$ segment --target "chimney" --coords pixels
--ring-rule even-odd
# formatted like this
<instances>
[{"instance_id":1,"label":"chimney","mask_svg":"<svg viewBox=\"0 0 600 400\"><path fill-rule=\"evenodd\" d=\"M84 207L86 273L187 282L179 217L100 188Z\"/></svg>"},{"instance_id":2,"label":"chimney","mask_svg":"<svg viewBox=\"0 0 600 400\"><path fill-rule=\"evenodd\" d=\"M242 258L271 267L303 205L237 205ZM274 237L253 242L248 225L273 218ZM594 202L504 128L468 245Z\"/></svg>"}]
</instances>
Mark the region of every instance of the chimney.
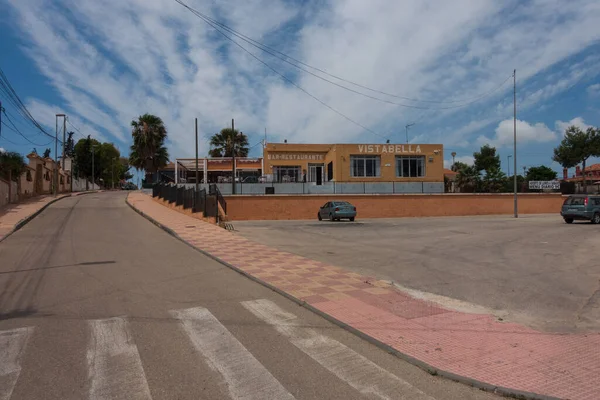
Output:
<instances>
[{"instance_id":1,"label":"chimney","mask_svg":"<svg viewBox=\"0 0 600 400\"><path fill-rule=\"evenodd\" d=\"M568 170L567 168L563 168L563 180L569 179L568 178Z\"/></svg>"},{"instance_id":2,"label":"chimney","mask_svg":"<svg viewBox=\"0 0 600 400\"><path fill-rule=\"evenodd\" d=\"M581 176L581 170L580 166L576 166L576 169L575 174L577 177Z\"/></svg>"}]
</instances>

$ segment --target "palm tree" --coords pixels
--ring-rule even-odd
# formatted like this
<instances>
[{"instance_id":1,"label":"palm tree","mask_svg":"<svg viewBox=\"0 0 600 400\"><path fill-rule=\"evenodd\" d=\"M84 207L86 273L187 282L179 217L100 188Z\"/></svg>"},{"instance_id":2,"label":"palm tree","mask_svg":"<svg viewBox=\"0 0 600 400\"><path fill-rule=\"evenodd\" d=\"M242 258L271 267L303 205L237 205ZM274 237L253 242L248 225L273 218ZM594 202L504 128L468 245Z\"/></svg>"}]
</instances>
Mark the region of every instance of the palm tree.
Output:
<instances>
[{"instance_id":1,"label":"palm tree","mask_svg":"<svg viewBox=\"0 0 600 400\"><path fill-rule=\"evenodd\" d=\"M456 183L459 188L461 192L467 192L465 193L473 192L477 189L480 183L480 174L478 170L473 166L468 166L465 164L458 172L456 179Z\"/></svg>"},{"instance_id":2,"label":"palm tree","mask_svg":"<svg viewBox=\"0 0 600 400\"><path fill-rule=\"evenodd\" d=\"M168 152L164 144L167 135L167 131L161 118L151 114L144 114L136 120L131 120L133 143L131 149L129 163L138 170L143 170L150 173L157 172L159 168L166 166L168 162ZM158 173L155 178L158 182Z\"/></svg>"},{"instance_id":3,"label":"palm tree","mask_svg":"<svg viewBox=\"0 0 600 400\"><path fill-rule=\"evenodd\" d=\"M249 152L249 147L248 137L241 132L239 132L230 128L224 128L218 133L213 135L210 140L210 144L211 148L208 154L212 157L247 157Z\"/></svg>"}]
</instances>

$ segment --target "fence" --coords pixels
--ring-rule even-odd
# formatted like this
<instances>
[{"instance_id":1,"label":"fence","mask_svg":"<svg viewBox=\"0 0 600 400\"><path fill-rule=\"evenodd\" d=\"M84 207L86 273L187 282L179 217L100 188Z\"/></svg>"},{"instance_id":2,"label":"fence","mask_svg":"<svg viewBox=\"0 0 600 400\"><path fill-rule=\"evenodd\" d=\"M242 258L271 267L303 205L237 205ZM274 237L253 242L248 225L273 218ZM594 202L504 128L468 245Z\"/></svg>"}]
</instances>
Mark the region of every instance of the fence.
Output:
<instances>
[{"instance_id":1,"label":"fence","mask_svg":"<svg viewBox=\"0 0 600 400\"><path fill-rule=\"evenodd\" d=\"M236 183L235 193L239 195L289 194L411 194L434 193L444 193L444 182L358 182L354 183L344 182L325 182L321 185L311 182L301 182L299 183ZM218 183L220 184L200 184L200 186L207 189L212 185L217 188L223 195L228 196L232 194L232 183ZM186 187L194 187L194 184L179 184Z\"/></svg>"},{"instance_id":2,"label":"fence","mask_svg":"<svg viewBox=\"0 0 600 400\"><path fill-rule=\"evenodd\" d=\"M194 187L177 186L172 184L155 184L152 188L152 196L157 197L177 206L181 206L185 210L191 209L192 213L197 213L201 212L206 217L214 217L219 223L219 214L217 204L220 204L224 212L226 212L226 202L218 188L213 188L213 192L207 196L207 191L203 188L196 191Z\"/></svg>"}]
</instances>

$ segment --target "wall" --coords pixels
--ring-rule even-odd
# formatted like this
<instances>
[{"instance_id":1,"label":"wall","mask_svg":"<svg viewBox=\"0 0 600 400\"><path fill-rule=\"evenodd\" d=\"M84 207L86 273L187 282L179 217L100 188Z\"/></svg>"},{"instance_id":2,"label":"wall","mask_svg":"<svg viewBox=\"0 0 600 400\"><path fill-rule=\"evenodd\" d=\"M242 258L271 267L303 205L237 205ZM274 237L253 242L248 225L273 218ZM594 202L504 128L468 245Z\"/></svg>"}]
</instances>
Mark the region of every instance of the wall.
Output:
<instances>
[{"instance_id":1,"label":"wall","mask_svg":"<svg viewBox=\"0 0 600 400\"><path fill-rule=\"evenodd\" d=\"M0 207L5 205L11 202L16 202L18 199L17 186L17 182L10 182L4 179L0 179ZM12 188L10 202L9 199L9 184Z\"/></svg>"},{"instance_id":2,"label":"wall","mask_svg":"<svg viewBox=\"0 0 600 400\"><path fill-rule=\"evenodd\" d=\"M443 163L443 145L438 144L291 144L276 143L267 145L264 149L265 174L273 174L273 166L295 166L300 167L301 171L308 171L308 164L322 164L326 175L327 165L332 160L334 164L334 173L332 178L337 182L405 182L409 183L416 182L444 182ZM381 172L379 177L352 177L350 171L350 159L351 155L379 156L381 161ZM396 176L396 156L420 156L425 158L425 176L409 178Z\"/></svg>"},{"instance_id":3,"label":"wall","mask_svg":"<svg viewBox=\"0 0 600 400\"><path fill-rule=\"evenodd\" d=\"M34 186L35 170L28 168L25 173L20 176L20 183L21 197L22 199L34 196L35 195L34 190ZM31 181L27 181L27 170L30 173Z\"/></svg>"},{"instance_id":4,"label":"wall","mask_svg":"<svg viewBox=\"0 0 600 400\"><path fill-rule=\"evenodd\" d=\"M455 216L476 215L513 214L513 194L445 194L423 195L395 195L312 195L230 196L226 196L228 216L230 220L316 219L318 209L326 202L332 200L343 200L348 201L357 207L359 218L415 217L438 216ZM564 198L559 194L519 194L519 213L525 214L548 213L559 213Z\"/></svg>"}]
</instances>

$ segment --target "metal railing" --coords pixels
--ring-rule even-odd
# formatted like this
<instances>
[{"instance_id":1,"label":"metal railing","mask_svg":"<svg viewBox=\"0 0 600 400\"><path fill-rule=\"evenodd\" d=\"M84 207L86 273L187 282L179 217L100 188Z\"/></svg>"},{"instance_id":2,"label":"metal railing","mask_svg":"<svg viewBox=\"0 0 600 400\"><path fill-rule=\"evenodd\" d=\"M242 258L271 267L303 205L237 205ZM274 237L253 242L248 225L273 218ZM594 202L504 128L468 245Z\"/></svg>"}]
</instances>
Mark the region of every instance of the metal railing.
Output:
<instances>
[{"instance_id":1,"label":"metal railing","mask_svg":"<svg viewBox=\"0 0 600 400\"><path fill-rule=\"evenodd\" d=\"M153 186L152 191L152 196L157 197L177 206L181 206L185 209L191 209L193 213L202 213L206 217L213 217L219 220L218 209L217 204L225 204L225 207L221 206L225 212L226 203L224 199L217 187L215 192L207 196L207 191L203 189L197 191L193 188L188 188L171 184L165 184L161 183ZM206 197L213 196L214 198L211 208ZM224 203L220 203L219 198Z\"/></svg>"},{"instance_id":2,"label":"metal railing","mask_svg":"<svg viewBox=\"0 0 600 400\"><path fill-rule=\"evenodd\" d=\"M214 195L216 196L218 205L220 205L226 215L227 211L227 205L226 201L221 192L216 184L210 184L209 187L209 193L210 195Z\"/></svg>"}]
</instances>

